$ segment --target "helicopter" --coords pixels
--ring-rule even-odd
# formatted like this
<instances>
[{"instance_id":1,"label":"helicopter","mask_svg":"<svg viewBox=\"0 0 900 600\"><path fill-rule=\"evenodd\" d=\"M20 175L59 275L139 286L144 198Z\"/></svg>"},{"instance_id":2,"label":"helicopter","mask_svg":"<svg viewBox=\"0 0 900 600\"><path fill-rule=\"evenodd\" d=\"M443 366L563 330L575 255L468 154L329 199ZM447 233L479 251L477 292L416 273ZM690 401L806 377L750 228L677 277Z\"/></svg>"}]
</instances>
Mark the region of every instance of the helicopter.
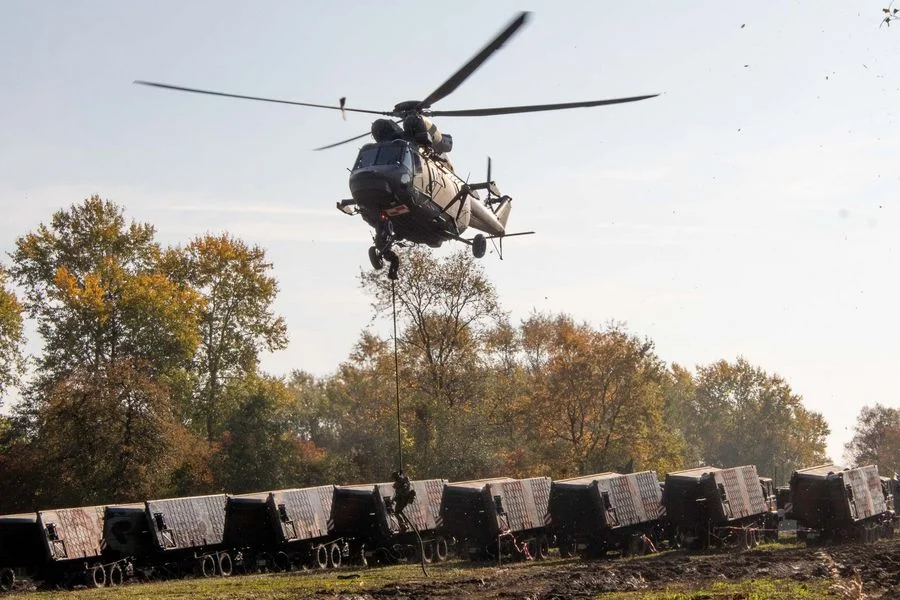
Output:
<instances>
[{"instance_id":1,"label":"helicopter","mask_svg":"<svg viewBox=\"0 0 900 600\"><path fill-rule=\"evenodd\" d=\"M530 231L509 233L506 228L512 205L512 197L502 194L491 177L491 162L489 157L485 182L469 183L458 176L448 155L453 147L452 135L440 132L431 117L476 117L559 110L634 102L652 98L658 94L578 102L456 110L433 110L432 106L452 93L529 20L530 12L521 12L483 48L449 78L422 100L404 101L385 111L348 107L343 96L335 106L235 94L140 80L133 83L171 90L340 111L379 115L368 132L313 150L326 150L370 136L375 140L361 147L350 173L349 186L352 198L337 201L337 209L350 216L360 215L374 230L374 243L369 249L369 258L373 269L380 270L389 262L389 279L397 279L399 260L392 246L408 243L438 247L451 240L468 244L476 258L482 258L486 252L488 240L499 240L498 254L502 260L502 238L535 233ZM480 232L469 239L462 236L468 227ZM478 194L485 191L484 199Z\"/></svg>"}]
</instances>

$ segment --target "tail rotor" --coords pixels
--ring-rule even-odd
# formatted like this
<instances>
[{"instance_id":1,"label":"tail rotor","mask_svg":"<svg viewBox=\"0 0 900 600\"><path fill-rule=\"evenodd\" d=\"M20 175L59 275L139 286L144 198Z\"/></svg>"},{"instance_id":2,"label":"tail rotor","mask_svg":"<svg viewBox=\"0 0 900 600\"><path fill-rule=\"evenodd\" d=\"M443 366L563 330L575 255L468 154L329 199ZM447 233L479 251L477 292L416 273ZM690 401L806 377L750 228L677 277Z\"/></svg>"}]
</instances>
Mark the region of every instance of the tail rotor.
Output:
<instances>
[{"instance_id":1,"label":"tail rotor","mask_svg":"<svg viewBox=\"0 0 900 600\"><path fill-rule=\"evenodd\" d=\"M494 214L505 228L511 207L511 200L509 196L501 195L500 191L491 177L492 173L492 161L490 155L487 158L487 167L486 182L485 186L487 193L484 203Z\"/></svg>"}]
</instances>

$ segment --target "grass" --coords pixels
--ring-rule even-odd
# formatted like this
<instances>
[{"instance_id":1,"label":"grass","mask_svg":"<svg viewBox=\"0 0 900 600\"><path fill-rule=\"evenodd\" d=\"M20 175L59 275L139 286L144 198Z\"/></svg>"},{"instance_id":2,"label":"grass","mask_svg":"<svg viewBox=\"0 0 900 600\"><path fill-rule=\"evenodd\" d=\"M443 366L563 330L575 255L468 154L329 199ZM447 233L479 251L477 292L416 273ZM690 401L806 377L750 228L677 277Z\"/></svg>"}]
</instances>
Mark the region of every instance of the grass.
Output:
<instances>
[{"instance_id":1,"label":"grass","mask_svg":"<svg viewBox=\"0 0 900 600\"><path fill-rule=\"evenodd\" d=\"M483 597L497 598L509 589L499 589L495 583L507 577L516 590L516 572L524 576L532 569L566 565L579 559L552 558L546 561L503 564L502 569L491 565L473 565L463 560L428 566L429 576L425 577L417 563L358 570L344 569L336 571L298 572L287 574L261 574L221 578L162 581L145 584L131 584L116 588L37 592L27 593L27 599L100 600L166 600L175 599L208 600L228 599L243 600L282 600L343 594L352 595L378 590L402 581L401 589L428 594L428 588L440 593L442 581L449 587L461 584L466 597L479 597L479 586L471 584L482 579L492 581L495 585L485 589ZM796 600L840 597L829 579L801 582L790 579L757 578L738 581L720 581L695 584L670 582L663 590L608 593L596 596L604 600ZM785 543L761 545L760 550L785 548ZM26 598L25 594L4 596L8 598ZM649 557L633 557L626 560L642 560ZM424 590L416 586L427 585Z\"/></svg>"},{"instance_id":2,"label":"grass","mask_svg":"<svg viewBox=\"0 0 900 600\"><path fill-rule=\"evenodd\" d=\"M319 596L323 593L344 594L364 593L368 590L380 588L394 581L421 582L425 580L419 568L406 565L360 572L334 573L325 574L259 575L212 579L195 579L125 586L113 589L43 592L27 594L27 598L79 600L167 600L171 599L212 600L226 599L243 600L259 600L266 599L283 600ZM645 591L602 594L596 597L601 600L792 600L840 598L828 588L828 581L802 583L787 579L757 579L738 582L716 582L700 588L678 585L674 585L663 591ZM435 582L448 579L465 579L469 576L482 577L488 575L484 567L476 569L452 568L432 569L430 581Z\"/></svg>"},{"instance_id":3,"label":"grass","mask_svg":"<svg viewBox=\"0 0 900 600\"><path fill-rule=\"evenodd\" d=\"M207 579L190 579L154 582L146 584L128 584L118 588L61 590L27 593L27 599L106 600L162 600L188 598L192 600L207 600L230 598L243 600L268 599L276 600L301 598L322 593L345 594L359 593L383 587L396 582L413 583L436 582L458 579L489 577L495 570L491 567L469 567L467 563L452 562L439 565L428 565L429 577L425 578L419 565L408 564L370 569L315 572L297 572L286 574L259 574ZM535 563L518 563L523 566ZM5 598L16 598L15 594Z\"/></svg>"}]
</instances>

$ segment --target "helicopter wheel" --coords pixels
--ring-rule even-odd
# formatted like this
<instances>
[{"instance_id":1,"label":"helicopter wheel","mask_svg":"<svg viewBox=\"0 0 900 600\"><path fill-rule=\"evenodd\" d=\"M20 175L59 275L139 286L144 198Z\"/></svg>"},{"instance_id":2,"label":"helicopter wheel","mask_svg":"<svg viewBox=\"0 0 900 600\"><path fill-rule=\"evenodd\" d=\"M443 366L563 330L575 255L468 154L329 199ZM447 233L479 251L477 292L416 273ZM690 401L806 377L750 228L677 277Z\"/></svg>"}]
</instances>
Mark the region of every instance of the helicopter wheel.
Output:
<instances>
[{"instance_id":1,"label":"helicopter wheel","mask_svg":"<svg viewBox=\"0 0 900 600\"><path fill-rule=\"evenodd\" d=\"M474 257L479 259L485 256L486 251L487 247L487 240L483 235L479 234L473 237L472 244L472 250Z\"/></svg>"},{"instance_id":2,"label":"helicopter wheel","mask_svg":"<svg viewBox=\"0 0 900 600\"><path fill-rule=\"evenodd\" d=\"M381 254L375 246L371 246L368 251L369 257L372 267L376 270L381 270L384 266L384 260Z\"/></svg>"}]
</instances>

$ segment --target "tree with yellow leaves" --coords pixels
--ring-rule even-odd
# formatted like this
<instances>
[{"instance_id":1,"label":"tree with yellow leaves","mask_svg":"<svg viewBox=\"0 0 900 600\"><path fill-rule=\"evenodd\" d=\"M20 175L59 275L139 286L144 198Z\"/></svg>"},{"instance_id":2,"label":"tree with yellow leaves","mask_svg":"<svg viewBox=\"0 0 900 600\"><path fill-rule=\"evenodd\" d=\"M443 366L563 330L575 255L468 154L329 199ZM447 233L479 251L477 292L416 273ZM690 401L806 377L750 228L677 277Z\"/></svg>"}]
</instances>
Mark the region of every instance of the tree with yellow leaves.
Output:
<instances>
[{"instance_id":1,"label":"tree with yellow leaves","mask_svg":"<svg viewBox=\"0 0 900 600\"><path fill-rule=\"evenodd\" d=\"M191 400L188 417L210 442L216 441L222 432L229 412L224 405L227 399L226 388L230 382L238 382L256 374L260 352L284 349L287 344L287 329L283 318L274 314L271 306L278 292L277 282L270 272L273 265L266 260L264 249L250 245L227 234L217 235L206 234L195 238L184 246L166 251L162 261L163 268L171 278L196 291L203 299L199 321L199 343L192 364L197 381Z\"/></svg>"},{"instance_id":2,"label":"tree with yellow leaves","mask_svg":"<svg viewBox=\"0 0 900 600\"><path fill-rule=\"evenodd\" d=\"M7 289L7 271L0 265L0 405L8 388L16 384L23 369L22 345L24 341L22 312L23 308L13 291Z\"/></svg>"},{"instance_id":3,"label":"tree with yellow leaves","mask_svg":"<svg viewBox=\"0 0 900 600\"><path fill-rule=\"evenodd\" d=\"M202 300L196 292L173 282L158 269L160 249L154 238L154 229L150 224L126 223L122 208L97 196L92 197L54 214L49 225L42 224L34 231L18 238L10 271L14 279L25 291L25 307L29 316L37 321L37 331L44 342L44 350L37 360L38 386L50 386L74 372L98 372L106 365L124 359L140 361L143 367L157 374L186 366L199 342L198 325Z\"/></svg>"},{"instance_id":4,"label":"tree with yellow leaves","mask_svg":"<svg viewBox=\"0 0 900 600\"><path fill-rule=\"evenodd\" d=\"M172 396L179 391L176 382L184 381L199 340L198 325L204 300L198 293L169 279L159 268L160 251L151 225L126 222L122 208L95 195L53 215L51 222L17 239L10 273L24 291L24 305L45 345L36 360L36 376L25 389L24 401L16 407L17 419L11 456L20 458L6 464L16 477L28 480L21 493L32 491L35 503L85 502L133 499L166 491L168 478L178 467L179 450L193 444L173 412ZM52 469L33 469L33 463L52 464Z\"/></svg>"},{"instance_id":5,"label":"tree with yellow leaves","mask_svg":"<svg viewBox=\"0 0 900 600\"><path fill-rule=\"evenodd\" d=\"M607 470L664 469L679 466L681 449L677 439L663 421L665 402L663 383L665 379L665 367L654 352L652 341L628 334L621 326L613 324L599 331L585 323L577 324L567 315L550 316L538 314L522 324L523 342L531 383L529 402L529 439L540 448L554 476L572 476Z\"/></svg>"}]
</instances>

